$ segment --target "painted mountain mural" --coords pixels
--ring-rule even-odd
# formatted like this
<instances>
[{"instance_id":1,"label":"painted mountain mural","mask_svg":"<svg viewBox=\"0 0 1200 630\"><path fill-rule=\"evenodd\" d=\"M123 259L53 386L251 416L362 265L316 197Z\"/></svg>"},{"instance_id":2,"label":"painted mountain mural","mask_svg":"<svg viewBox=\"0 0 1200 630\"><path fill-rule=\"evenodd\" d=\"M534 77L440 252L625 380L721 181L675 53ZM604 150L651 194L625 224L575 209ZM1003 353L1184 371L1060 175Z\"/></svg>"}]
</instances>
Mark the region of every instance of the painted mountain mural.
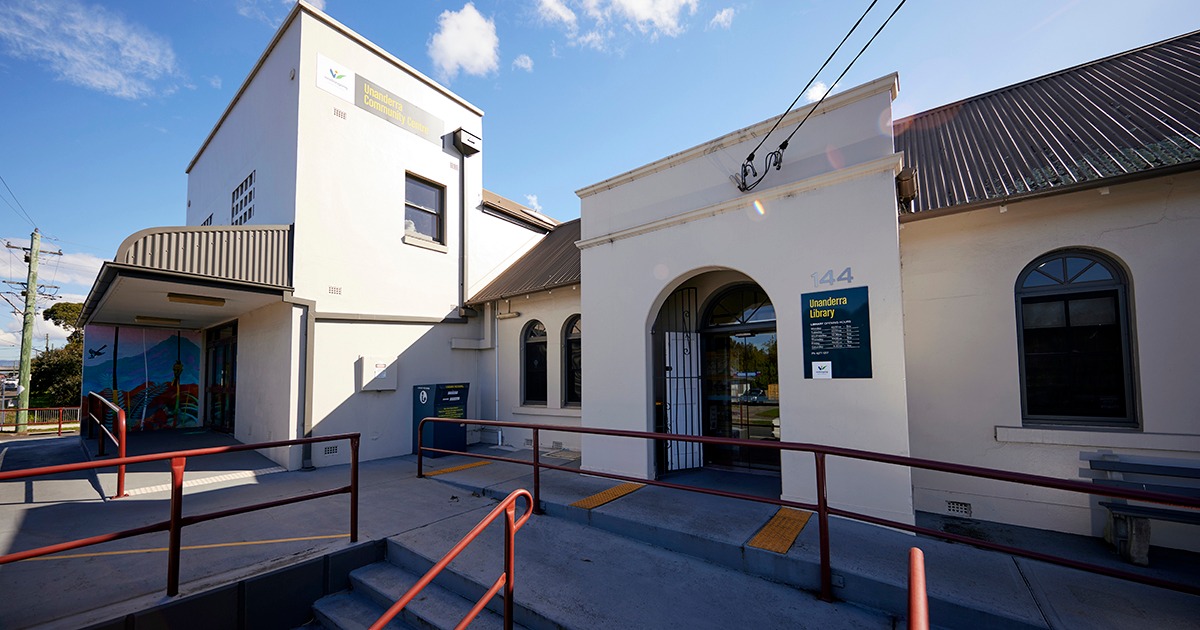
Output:
<instances>
[{"instance_id":1,"label":"painted mountain mural","mask_svg":"<svg viewBox=\"0 0 1200 630\"><path fill-rule=\"evenodd\" d=\"M94 391L114 401L114 376L116 381L115 402L125 410L128 430L146 430L200 426L199 409L200 333L155 329L88 326L85 332L85 350L83 384L84 394Z\"/></svg>"}]
</instances>

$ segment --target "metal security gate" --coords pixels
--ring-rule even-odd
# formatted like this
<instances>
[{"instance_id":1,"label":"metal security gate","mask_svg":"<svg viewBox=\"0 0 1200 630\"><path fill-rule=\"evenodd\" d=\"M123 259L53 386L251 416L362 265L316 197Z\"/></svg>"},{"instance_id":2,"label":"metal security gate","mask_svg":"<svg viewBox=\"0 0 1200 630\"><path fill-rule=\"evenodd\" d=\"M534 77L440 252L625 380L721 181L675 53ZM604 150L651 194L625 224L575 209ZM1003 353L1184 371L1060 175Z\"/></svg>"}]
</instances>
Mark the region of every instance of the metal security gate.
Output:
<instances>
[{"instance_id":1,"label":"metal security gate","mask_svg":"<svg viewBox=\"0 0 1200 630\"><path fill-rule=\"evenodd\" d=\"M697 292L695 288L685 288L672 293L661 308L652 333L655 352L655 391L656 431L701 436L701 399L700 340L697 324ZM703 466L702 447L698 442L662 441L659 445L656 461L659 474Z\"/></svg>"}]
</instances>

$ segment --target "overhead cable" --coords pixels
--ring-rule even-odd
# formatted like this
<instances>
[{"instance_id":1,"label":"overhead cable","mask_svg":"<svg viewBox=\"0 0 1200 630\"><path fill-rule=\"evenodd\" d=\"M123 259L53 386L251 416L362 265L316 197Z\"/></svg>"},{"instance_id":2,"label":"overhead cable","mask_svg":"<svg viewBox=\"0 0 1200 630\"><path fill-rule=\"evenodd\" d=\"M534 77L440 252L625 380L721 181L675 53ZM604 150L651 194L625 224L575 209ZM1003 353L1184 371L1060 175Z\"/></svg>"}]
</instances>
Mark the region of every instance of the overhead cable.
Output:
<instances>
[{"instance_id":1,"label":"overhead cable","mask_svg":"<svg viewBox=\"0 0 1200 630\"><path fill-rule=\"evenodd\" d=\"M830 93L883 30L907 0L901 0L896 7L837 78L817 101L811 105L809 110L797 126L784 140L775 151L768 154L764 160L764 171L760 176L753 164L756 153L796 104L801 96L805 93L829 62L874 6L878 0L873 0L864 13L850 30L846 36L797 97L748 156L741 169L740 178L733 176L734 181L742 192L753 190L765 177L773 166L778 171L782 166L783 153L787 148L789 142ZM748 181L748 175L754 176L754 181Z\"/></svg>"}]
</instances>

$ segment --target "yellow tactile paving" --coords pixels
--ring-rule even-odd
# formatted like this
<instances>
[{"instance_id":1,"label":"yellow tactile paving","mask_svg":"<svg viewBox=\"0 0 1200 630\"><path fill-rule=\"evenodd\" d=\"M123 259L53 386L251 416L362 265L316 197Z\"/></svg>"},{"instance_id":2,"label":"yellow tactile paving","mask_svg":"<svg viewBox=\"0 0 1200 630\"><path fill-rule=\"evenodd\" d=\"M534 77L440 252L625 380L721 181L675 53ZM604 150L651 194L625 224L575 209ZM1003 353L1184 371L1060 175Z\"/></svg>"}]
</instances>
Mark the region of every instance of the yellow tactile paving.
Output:
<instances>
[{"instance_id":1,"label":"yellow tactile paving","mask_svg":"<svg viewBox=\"0 0 1200 630\"><path fill-rule=\"evenodd\" d=\"M767 550L782 554L786 554L808 521L812 513L796 509L783 507L768 522L749 542L748 546Z\"/></svg>"},{"instance_id":2,"label":"yellow tactile paving","mask_svg":"<svg viewBox=\"0 0 1200 630\"><path fill-rule=\"evenodd\" d=\"M577 501L571 504L572 507L577 507L590 510L605 504L642 488L645 484L631 483L625 483L608 489L596 494Z\"/></svg>"},{"instance_id":3,"label":"yellow tactile paving","mask_svg":"<svg viewBox=\"0 0 1200 630\"><path fill-rule=\"evenodd\" d=\"M454 472L478 467L490 464L492 462L486 461L481 461L447 468L423 472L425 476L434 476Z\"/></svg>"}]
</instances>

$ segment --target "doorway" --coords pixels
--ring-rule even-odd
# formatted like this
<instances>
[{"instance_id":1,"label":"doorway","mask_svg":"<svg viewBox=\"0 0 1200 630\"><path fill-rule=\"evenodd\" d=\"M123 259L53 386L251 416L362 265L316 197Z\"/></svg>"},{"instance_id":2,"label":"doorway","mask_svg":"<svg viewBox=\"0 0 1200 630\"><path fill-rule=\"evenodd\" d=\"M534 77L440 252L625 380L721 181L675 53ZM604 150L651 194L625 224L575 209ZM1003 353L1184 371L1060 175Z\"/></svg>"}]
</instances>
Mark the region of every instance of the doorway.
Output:
<instances>
[{"instance_id":1,"label":"doorway","mask_svg":"<svg viewBox=\"0 0 1200 630\"><path fill-rule=\"evenodd\" d=\"M235 321L207 331L206 350L205 427L214 431L233 434L234 428L236 393L237 322Z\"/></svg>"},{"instance_id":2,"label":"doorway","mask_svg":"<svg viewBox=\"0 0 1200 630\"><path fill-rule=\"evenodd\" d=\"M703 432L704 436L770 441L780 441L778 354L775 311L766 293L755 283L734 285L717 295L705 312L700 329L700 339L703 356L702 396L704 409ZM735 446L708 445L704 450L704 465L758 471L780 471L780 455L778 450Z\"/></svg>"}]
</instances>

